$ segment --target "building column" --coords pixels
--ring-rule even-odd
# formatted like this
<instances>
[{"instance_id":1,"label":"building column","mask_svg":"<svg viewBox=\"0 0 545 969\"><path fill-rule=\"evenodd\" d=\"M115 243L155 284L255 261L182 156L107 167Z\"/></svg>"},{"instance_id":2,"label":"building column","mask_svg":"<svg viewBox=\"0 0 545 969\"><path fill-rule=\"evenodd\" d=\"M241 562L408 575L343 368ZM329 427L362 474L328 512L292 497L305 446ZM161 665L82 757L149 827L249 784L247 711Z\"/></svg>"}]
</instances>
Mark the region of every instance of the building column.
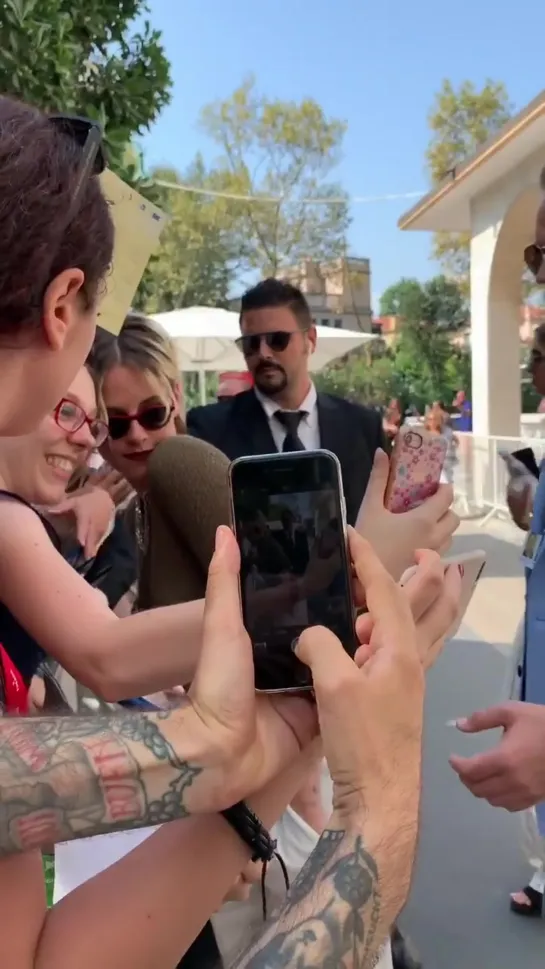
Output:
<instances>
[{"instance_id":1,"label":"building column","mask_svg":"<svg viewBox=\"0 0 545 969\"><path fill-rule=\"evenodd\" d=\"M488 211L488 218L479 218L483 213L476 213L471 243L471 324L473 432L480 436L519 437L521 408L519 331L521 296L521 252L517 251L512 236L508 244L504 244L504 220L490 218Z\"/></svg>"}]
</instances>

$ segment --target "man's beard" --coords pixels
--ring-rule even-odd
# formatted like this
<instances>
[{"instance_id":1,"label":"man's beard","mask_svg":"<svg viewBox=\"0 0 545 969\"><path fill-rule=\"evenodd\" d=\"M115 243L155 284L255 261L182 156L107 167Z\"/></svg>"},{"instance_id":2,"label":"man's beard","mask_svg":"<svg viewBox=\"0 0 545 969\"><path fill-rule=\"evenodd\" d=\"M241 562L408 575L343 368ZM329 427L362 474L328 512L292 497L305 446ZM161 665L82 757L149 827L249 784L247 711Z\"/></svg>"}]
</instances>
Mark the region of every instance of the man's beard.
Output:
<instances>
[{"instance_id":1,"label":"man's beard","mask_svg":"<svg viewBox=\"0 0 545 969\"><path fill-rule=\"evenodd\" d=\"M270 364L260 363L255 370L253 375L255 384L259 391L266 396L273 398L284 391L288 383L288 378L283 368L276 364ZM269 378L269 375L276 375L277 379L272 383Z\"/></svg>"}]
</instances>

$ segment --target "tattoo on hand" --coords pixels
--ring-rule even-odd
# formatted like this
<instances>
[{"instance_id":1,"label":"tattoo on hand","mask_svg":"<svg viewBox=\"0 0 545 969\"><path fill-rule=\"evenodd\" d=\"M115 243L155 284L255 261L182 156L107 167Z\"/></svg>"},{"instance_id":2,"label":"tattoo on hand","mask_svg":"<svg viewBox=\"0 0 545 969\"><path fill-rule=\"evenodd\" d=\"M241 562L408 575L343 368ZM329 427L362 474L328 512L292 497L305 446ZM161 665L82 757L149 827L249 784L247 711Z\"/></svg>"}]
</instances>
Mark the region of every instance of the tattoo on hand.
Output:
<instances>
[{"instance_id":1,"label":"tattoo on hand","mask_svg":"<svg viewBox=\"0 0 545 969\"><path fill-rule=\"evenodd\" d=\"M179 758L161 730L161 722L173 715L169 712L148 717L124 712L107 716L0 720L0 854L37 848L49 843L124 829L157 824L186 816L185 793L202 769Z\"/></svg>"},{"instance_id":2,"label":"tattoo on hand","mask_svg":"<svg viewBox=\"0 0 545 969\"><path fill-rule=\"evenodd\" d=\"M381 909L378 869L373 858L365 849L362 837L339 830L326 829L323 833L316 848L303 867L290 892L286 904L263 935L236 965L236 969L317 969L372 969L378 957L377 948L381 941L376 938Z\"/></svg>"}]
</instances>

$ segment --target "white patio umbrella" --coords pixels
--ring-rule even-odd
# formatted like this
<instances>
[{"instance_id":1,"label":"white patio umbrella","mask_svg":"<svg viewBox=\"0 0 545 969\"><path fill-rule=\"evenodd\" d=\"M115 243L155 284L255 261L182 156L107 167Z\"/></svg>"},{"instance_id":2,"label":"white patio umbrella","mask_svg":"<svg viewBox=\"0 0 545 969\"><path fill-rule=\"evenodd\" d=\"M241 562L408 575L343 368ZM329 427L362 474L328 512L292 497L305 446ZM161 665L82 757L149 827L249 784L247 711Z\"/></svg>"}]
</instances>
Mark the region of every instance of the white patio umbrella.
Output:
<instances>
[{"instance_id":1,"label":"white patio umbrella","mask_svg":"<svg viewBox=\"0 0 545 969\"><path fill-rule=\"evenodd\" d=\"M205 307L193 307L159 314L152 317L168 334L175 344L181 371L198 371L201 402L206 403L205 373L245 369L244 358L235 343L240 334L238 313L221 309ZM371 334L316 325L318 335L315 353L310 357L310 370L316 372L340 357L375 337Z\"/></svg>"}]
</instances>

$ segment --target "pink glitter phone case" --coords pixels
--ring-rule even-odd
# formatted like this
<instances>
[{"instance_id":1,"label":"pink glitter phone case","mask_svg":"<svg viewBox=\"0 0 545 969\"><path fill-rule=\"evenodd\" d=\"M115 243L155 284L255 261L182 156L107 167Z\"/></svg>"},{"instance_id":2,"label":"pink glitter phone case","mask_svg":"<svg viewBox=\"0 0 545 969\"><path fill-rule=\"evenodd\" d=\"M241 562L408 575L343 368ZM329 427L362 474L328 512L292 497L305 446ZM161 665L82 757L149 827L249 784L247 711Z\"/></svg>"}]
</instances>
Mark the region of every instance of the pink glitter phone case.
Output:
<instances>
[{"instance_id":1,"label":"pink glitter phone case","mask_svg":"<svg viewBox=\"0 0 545 969\"><path fill-rule=\"evenodd\" d=\"M417 506L437 491L448 446L447 439L440 435L418 427L401 427L397 435L392 454L390 472L385 501L386 507L393 513L405 512Z\"/></svg>"}]
</instances>

